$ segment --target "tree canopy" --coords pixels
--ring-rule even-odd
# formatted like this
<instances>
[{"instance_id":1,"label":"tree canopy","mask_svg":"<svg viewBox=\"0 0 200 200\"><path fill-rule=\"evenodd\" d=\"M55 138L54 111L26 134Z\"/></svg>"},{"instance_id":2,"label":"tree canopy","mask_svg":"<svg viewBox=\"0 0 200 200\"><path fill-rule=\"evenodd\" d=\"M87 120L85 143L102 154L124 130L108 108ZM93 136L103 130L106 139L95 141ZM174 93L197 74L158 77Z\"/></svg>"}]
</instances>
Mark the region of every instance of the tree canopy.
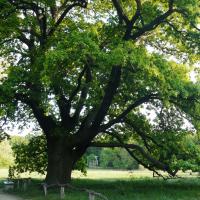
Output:
<instances>
[{"instance_id":1,"label":"tree canopy","mask_svg":"<svg viewBox=\"0 0 200 200\"><path fill-rule=\"evenodd\" d=\"M65 182L71 174L71 170L89 146L110 147L123 147L140 163L152 170L162 169L174 176L180 167L180 160L183 165L196 170L200 159L199 155L198 140L200 105L200 91L198 67L200 49L199 8L200 4L199 0L165 0L161 1L153 0L105 0L101 1L69 0L64 1L50 0L0 0L0 52L2 65L2 75L0 87L0 113L3 120L7 118L18 121L25 120L25 123L34 119L46 135L48 159L47 176L46 181L50 183L55 182ZM142 107L147 111L155 113L154 121L150 120L147 114L143 114ZM190 80L190 74L196 70L196 81ZM191 129L184 125L186 121L191 124ZM68 166L68 172L64 169Z\"/></svg>"}]
</instances>

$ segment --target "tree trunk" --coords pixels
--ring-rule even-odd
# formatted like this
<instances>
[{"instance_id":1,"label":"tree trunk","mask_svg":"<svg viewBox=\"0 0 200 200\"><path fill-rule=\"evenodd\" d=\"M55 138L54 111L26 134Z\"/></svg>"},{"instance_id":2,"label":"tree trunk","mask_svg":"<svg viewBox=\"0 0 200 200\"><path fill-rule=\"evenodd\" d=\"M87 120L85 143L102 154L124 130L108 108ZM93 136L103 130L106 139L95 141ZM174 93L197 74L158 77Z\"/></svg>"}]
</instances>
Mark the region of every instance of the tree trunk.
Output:
<instances>
[{"instance_id":1,"label":"tree trunk","mask_svg":"<svg viewBox=\"0 0 200 200\"><path fill-rule=\"evenodd\" d=\"M54 140L48 141L47 139L47 150L48 158L47 173L45 181L48 184L65 184L71 181L71 175L74 164L74 159L72 154L72 150L68 149L67 146L62 139L57 140L59 141Z\"/></svg>"}]
</instances>

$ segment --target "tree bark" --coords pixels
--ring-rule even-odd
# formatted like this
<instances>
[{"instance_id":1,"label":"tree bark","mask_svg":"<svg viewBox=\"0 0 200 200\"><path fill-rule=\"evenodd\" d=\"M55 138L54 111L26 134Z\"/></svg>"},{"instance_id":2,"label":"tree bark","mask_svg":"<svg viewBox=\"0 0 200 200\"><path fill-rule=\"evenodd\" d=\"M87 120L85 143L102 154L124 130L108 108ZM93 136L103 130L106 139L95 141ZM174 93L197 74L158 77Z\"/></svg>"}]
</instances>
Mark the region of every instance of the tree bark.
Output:
<instances>
[{"instance_id":1,"label":"tree bark","mask_svg":"<svg viewBox=\"0 0 200 200\"><path fill-rule=\"evenodd\" d=\"M47 139L47 152L48 158L47 173L45 181L48 185L53 184L65 184L71 181L71 175L73 167L75 162L74 155L72 155L72 149L68 148L68 146L63 138L62 137L58 139Z\"/></svg>"},{"instance_id":2,"label":"tree bark","mask_svg":"<svg viewBox=\"0 0 200 200\"><path fill-rule=\"evenodd\" d=\"M61 158L59 155L60 158L58 159L51 155L48 155L48 160L47 173L45 181L48 185L51 184L65 184L71 181L71 177L72 167L73 169L72 161L70 157L65 156L65 158ZM57 156L58 158L58 155Z\"/></svg>"}]
</instances>

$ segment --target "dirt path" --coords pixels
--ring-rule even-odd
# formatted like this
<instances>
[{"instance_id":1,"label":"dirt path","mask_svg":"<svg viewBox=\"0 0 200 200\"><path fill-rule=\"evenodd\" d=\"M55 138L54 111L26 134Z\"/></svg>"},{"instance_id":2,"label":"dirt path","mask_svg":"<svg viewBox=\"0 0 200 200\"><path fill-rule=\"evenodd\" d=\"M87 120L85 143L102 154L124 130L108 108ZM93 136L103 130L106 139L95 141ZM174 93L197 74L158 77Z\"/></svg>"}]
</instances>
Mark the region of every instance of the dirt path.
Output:
<instances>
[{"instance_id":1,"label":"dirt path","mask_svg":"<svg viewBox=\"0 0 200 200\"><path fill-rule=\"evenodd\" d=\"M23 200L21 198L13 196L13 195L6 194L1 191L3 190L0 190L0 200Z\"/></svg>"}]
</instances>

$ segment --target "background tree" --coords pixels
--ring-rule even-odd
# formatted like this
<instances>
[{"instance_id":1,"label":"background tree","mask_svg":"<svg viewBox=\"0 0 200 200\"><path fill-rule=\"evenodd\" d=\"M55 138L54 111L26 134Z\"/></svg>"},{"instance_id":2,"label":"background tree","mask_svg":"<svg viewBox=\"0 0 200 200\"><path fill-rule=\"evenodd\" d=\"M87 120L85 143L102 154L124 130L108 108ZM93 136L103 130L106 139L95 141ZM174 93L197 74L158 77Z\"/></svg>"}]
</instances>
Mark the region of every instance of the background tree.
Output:
<instances>
[{"instance_id":1,"label":"background tree","mask_svg":"<svg viewBox=\"0 0 200 200\"><path fill-rule=\"evenodd\" d=\"M175 126L186 119L192 123L195 130L199 130L199 77L196 83L191 81L189 75L192 70L191 63L199 61L199 0L184 0L147 1L135 0L124 1L118 0L93 1L89 3L84 0L67 1L47 0L0 0L0 41L1 45L0 52L4 63L4 76L1 80L0 91L1 116L7 116L10 120L35 119L43 131L47 142L48 163L46 180L47 184L56 183L65 183L71 179L71 172L75 164L83 155L89 146L112 147L123 147L140 163L150 170L162 169L172 175L176 174L177 169L173 169L172 160L160 155L159 151L167 153L170 149L171 142L164 138L169 132L174 139L173 144L178 144L179 133L191 133L182 126ZM155 127L146 117L141 115L141 106L147 103L155 107L157 111L170 112L170 116L173 120L173 126L168 126L171 130L165 130L165 126ZM179 150L171 153L178 159ZM169 61L170 56L173 56L174 61Z\"/></svg>"},{"instance_id":2,"label":"background tree","mask_svg":"<svg viewBox=\"0 0 200 200\"><path fill-rule=\"evenodd\" d=\"M3 140L5 141L1 141L0 144L0 168L7 168L11 165L13 164L14 159L13 154L10 143L8 140Z\"/></svg>"},{"instance_id":3,"label":"background tree","mask_svg":"<svg viewBox=\"0 0 200 200\"><path fill-rule=\"evenodd\" d=\"M104 149L101 151L100 160L100 166L104 168L121 169L125 169L129 170L134 169L138 169L138 163L130 156L126 150L118 148L113 148L115 149Z\"/></svg>"}]
</instances>

